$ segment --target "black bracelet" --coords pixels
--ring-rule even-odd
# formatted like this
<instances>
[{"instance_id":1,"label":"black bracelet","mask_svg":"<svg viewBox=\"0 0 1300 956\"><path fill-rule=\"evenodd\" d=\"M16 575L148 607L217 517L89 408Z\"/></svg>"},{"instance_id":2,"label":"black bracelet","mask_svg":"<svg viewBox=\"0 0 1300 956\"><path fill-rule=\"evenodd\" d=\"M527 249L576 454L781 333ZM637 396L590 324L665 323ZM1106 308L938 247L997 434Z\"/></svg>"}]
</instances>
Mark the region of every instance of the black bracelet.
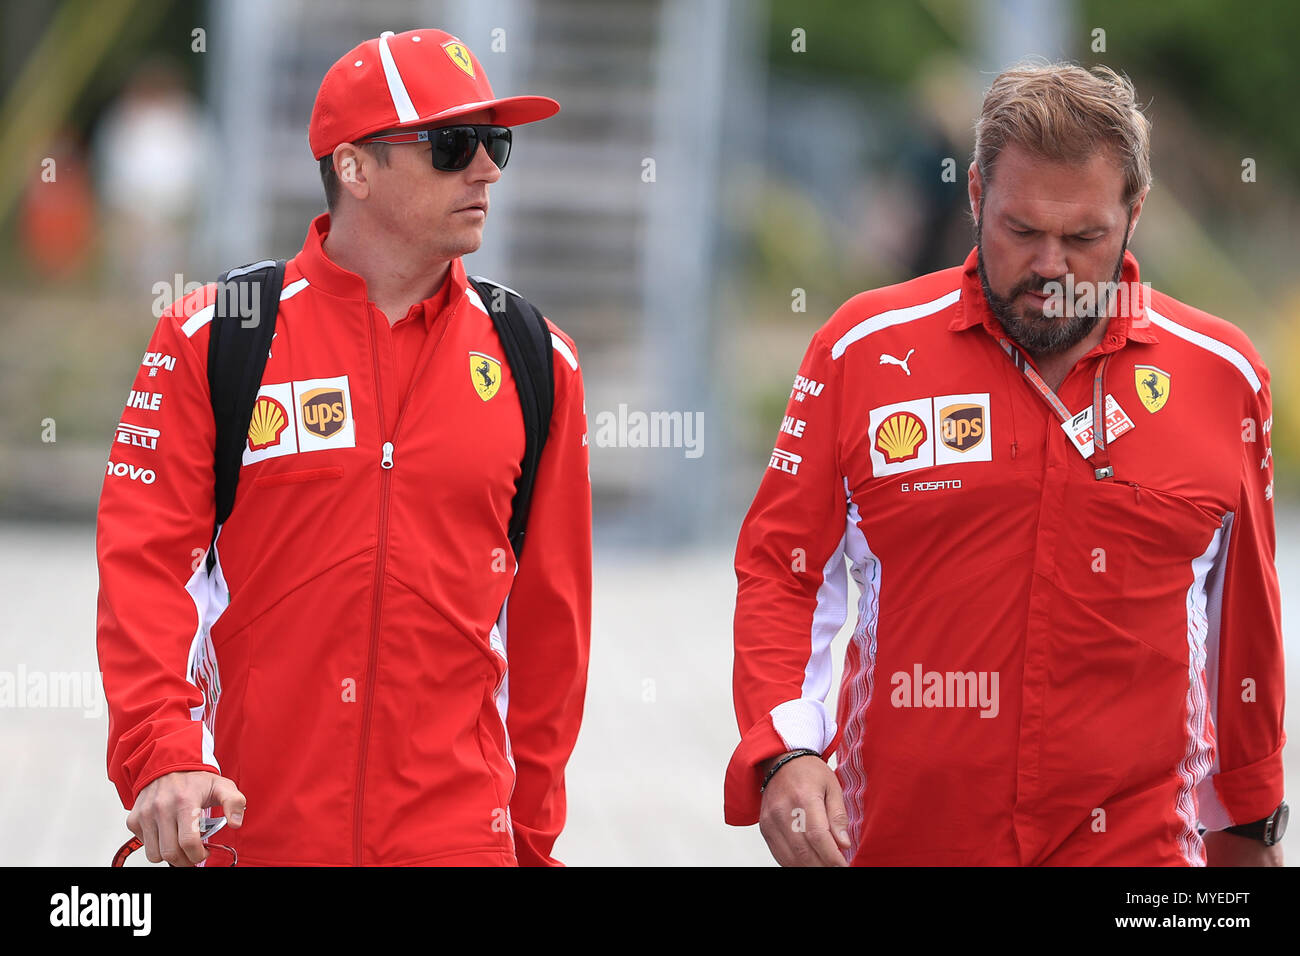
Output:
<instances>
[{"instance_id":1,"label":"black bracelet","mask_svg":"<svg viewBox=\"0 0 1300 956\"><path fill-rule=\"evenodd\" d=\"M760 793L764 792L768 784L777 771L788 762L802 756L815 756L820 758L821 754L817 751L810 749L798 749L787 753L777 760L767 772L760 789Z\"/></svg>"}]
</instances>

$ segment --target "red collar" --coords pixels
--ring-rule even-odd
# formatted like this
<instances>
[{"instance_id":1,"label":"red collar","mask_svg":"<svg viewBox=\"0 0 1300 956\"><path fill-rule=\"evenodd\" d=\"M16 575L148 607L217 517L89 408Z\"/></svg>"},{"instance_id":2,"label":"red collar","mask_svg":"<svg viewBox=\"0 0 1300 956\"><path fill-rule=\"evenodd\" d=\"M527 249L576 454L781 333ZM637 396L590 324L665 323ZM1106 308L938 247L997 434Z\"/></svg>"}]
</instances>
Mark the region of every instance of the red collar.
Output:
<instances>
[{"instance_id":1,"label":"red collar","mask_svg":"<svg viewBox=\"0 0 1300 956\"><path fill-rule=\"evenodd\" d=\"M1130 341L1153 343L1159 342L1154 326L1146 319L1146 289L1140 285L1139 264L1131 251L1125 250L1120 280L1141 291L1129 301L1121 303L1126 306L1110 319L1107 333L1095 352L1112 352L1124 347ZM989 308L978 273L978 250L973 247L963 265L962 288L955 314L949 325L949 330L958 331L980 324L996 339L1006 335Z\"/></svg>"},{"instance_id":2,"label":"red collar","mask_svg":"<svg viewBox=\"0 0 1300 956\"><path fill-rule=\"evenodd\" d=\"M330 218L328 213L322 213L311 222L301 252L295 259L296 264L312 287L341 299L368 301L366 282L362 277L336 264L324 253L323 244L329 232ZM423 310L426 321L430 321L448 306L458 303L468 286L462 259L458 257L451 261L447 279L422 303L427 307Z\"/></svg>"}]
</instances>

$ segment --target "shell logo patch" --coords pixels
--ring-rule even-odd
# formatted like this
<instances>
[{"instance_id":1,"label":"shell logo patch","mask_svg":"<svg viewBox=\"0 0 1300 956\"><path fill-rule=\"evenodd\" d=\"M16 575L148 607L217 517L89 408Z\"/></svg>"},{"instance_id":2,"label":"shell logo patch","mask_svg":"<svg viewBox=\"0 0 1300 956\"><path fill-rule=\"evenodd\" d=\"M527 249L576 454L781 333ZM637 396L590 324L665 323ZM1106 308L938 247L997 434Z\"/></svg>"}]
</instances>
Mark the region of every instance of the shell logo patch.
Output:
<instances>
[{"instance_id":1,"label":"shell logo patch","mask_svg":"<svg viewBox=\"0 0 1300 956\"><path fill-rule=\"evenodd\" d=\"M444 50L451 61L471 78L475 77L473 63L468 50L459 40L451 40L442 45Z\"/></svg>"},{"instance_id":2,"label":"shell logo patch","mask_svg":"<svg viewBox=\"0 0 1300 956\"><path fill-rule=\"evenodd\" d=\"M891 464L908 461L917 458L920 446L928 439L928 432L922 420L911 412L901 411L887 417L877 429L874 445L884 456L886 463Z\"/></svg>"},{"instance_id":3,"label":"shell logo patch","mask_svg":"<svg viewBox=\"0 0 1300 956\"><path fill-rule=\"evenodd\" d=\"M295 404L292 381L260 386L255 402L248 434L242 457L242 464L247 465L268 459L299 453L299 443L294 414Z\"/></svg>"},{"instance_id":4,"label":"shell logo patch","mask_svg":"<svg viewBox=\"0 0 1300 956\"><path fill-rule=\"evenodd\" d=\"M499 361L483 353L470 351L469 355L471 383L480 397L485 403L494 397L499 388L501 377L501 366Z\"/></svg>"},{"instance_id":5,"label":"shell logo patch","mask_svg":"<svg viewBox=\"0 0 1300 956\"><path fill-rule=\"evenodd\" d=\"M1167 401L1171 382L1169 373L1150 365L1136 365L1134 369L1136 391L1145 408L1153 414L1161 410Z\"/></svg>"},{"instance_id":6,"label":"shell logo patch","mask_svg":"<svg viewBox=\"0 0 1300 956\"><path fill-rule=\"evenodd\" d=\"M257 400L252 413L248 435L248 448L253 452L277 445L280 441L281 435L289 424L288 414L282 404L269 396L261 396Z\"/></svg>"}]
</instances>

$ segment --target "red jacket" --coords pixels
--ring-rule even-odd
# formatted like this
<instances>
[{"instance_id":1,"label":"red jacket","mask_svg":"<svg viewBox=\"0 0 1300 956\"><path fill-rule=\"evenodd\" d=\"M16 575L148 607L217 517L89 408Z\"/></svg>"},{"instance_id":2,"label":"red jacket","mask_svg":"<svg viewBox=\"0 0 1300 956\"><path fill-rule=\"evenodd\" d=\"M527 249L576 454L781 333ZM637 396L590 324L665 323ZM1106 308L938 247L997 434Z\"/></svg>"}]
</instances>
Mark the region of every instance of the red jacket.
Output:
<instances>
[{"instance_id":1,"label":"red jacket","mask_svg":"<svg viewBox=\"0 0 1300 956\"><path fill-rule=\"evenodd\" d=\"M170 771L207 769L231 777L249 801L243 827L221 833L246 862L260 864L546 864L565 819L564 768L576 738L584 700L590 624L590 493L583 385L574 342L552 325L556 404L535 487L525 549L518 569L506 533L525 440L519 400L492 322L455 259L445 309L434 320L407 394L400 395L389 321L368 302L363 279L333 264L322 251L328 215L312 224L302 252L288 263L273 343L253 416L234 508L217 541L219 564L210 579L203 571L213 523L213 419L205 370L213 285L178 302L157 324L113 444L99 507L99 658L110 709L109 774L128 809L145 784Z\"/></svg>"},{"instance_id":2,"label":"red jacket","mask_svg":"<svg viewBox=\"0 0 1300 956\"><path fill-rule=\"evenodd\" d=\"M737 552L734 694L742 740L727 771L726 820L740 826L758 820L760 763L793 747L834 753L850 816L851 860L859 864L1202 864L1205 856L1196 823L1215 829L1268 816L1283 798L1284 679L1272 508L1271 412L1267 370L1245 335L1228 323L1159 294L1112 319L1106 337L1067 376L1057 394L1072 415L1092 406L1095 372L1109 354L1104 387L1134 424L1108 448L1114 477L1102 479L1066 437L1058 419L999 343L1002 331L983 298L974 251L963 266L855 296L814 337L799 372L775 451L741 532ZM836 709L824 705L831 679L830 642L847 614L846 556L861 593ZM1127 254L1122 279L1137 282L1138 262Z\"/></svg>"}]
</instances>

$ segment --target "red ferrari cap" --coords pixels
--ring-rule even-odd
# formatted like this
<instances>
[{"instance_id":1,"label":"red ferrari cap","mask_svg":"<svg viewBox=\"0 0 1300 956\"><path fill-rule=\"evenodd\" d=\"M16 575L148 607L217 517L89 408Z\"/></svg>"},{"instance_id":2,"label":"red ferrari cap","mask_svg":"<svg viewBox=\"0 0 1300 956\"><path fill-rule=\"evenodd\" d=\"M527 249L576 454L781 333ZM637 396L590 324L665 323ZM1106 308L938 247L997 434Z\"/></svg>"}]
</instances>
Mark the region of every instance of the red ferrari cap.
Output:
<instances>
[{"instance_id":1,"label":"red ferrari cap","mask_svg":"<svg viewBox=\"0 0 1300 956\"><path fill-rule=\"evenodd\" d=\"M315 101L309 126L309 143L315 159L330 154L339 143L352 142L379 131L425 125L485 109L492 110L494 124L512 126L548 118L561 109L557 101L543 96L520 96L495 98L482 64L458 38L438 29L421 29L398 34L388 31L355 47L335 63L325 75Z\"/></svg>"}]
</instances>

